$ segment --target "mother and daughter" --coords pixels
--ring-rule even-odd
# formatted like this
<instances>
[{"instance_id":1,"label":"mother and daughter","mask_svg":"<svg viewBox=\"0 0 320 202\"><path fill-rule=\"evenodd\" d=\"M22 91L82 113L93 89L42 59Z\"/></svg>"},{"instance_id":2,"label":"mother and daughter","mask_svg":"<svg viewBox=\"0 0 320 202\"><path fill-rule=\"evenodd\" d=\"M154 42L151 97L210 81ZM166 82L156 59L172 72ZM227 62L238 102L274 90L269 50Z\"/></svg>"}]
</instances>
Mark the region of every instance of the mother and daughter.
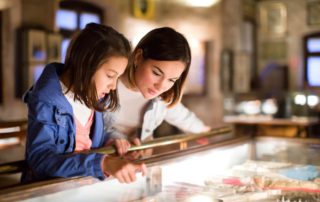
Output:
<instances>
[{"instance_id":1,"label":"mother and daughter","mask_svg":"<svg viewBox=\"0 0 320 202\"><path fill-rule=\"evenodd\" d=\"M102 179L112 175L122 183L130 183L136 181L136 173L141 172L144 176L147 171L145 163L134 163L127 159L120 157L127 151L131 144L138 145L145 140L152 139L153 130L165 120L187 132L204 132L211 129L180 103L184 84L189 70L191 59L190 48L185 37L171 28L165 27L152 30L140 41L132 53L130 45L127 39L111 27L94 23L90 23L74 37L68 48L65 63L52 63L47 65L39 79L25 94L23 98L28 107L28 130L26 150L26 158L28 167L23 173L21 182L29 182L58 177L91 176ZM78 152L102 147L113 144L120 156L108 155L97 153L84 153Z\"/></svg>"}]
</instances>

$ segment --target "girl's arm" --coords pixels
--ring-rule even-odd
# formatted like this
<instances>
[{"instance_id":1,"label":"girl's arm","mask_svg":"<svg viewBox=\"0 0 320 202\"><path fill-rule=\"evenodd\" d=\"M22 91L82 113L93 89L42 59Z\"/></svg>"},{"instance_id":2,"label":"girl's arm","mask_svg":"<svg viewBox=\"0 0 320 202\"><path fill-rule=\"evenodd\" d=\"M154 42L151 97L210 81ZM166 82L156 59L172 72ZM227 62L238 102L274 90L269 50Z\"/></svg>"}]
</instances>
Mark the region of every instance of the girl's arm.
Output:
<instances>
[{"instance_id":1,"label":"girl's arm","mask_svg":"<svg viewBox=\"0 0 320 202\"><path fill-rule=\"evenodd\" d=\"M72 136L70 135L63 135L63 129L54 125L36 120L30 120L30 123L28 127L28 132L26 152L26 159L30 168L36 179L44 179L52 177L63 177L86 176L92 176L103 180L105 177L101 169L101 162L104 154L93 153L91 154L72 154L69 150L73 151L71 142Z\"/></svg>"},{"instance_id":2,"label":"girl's arm","mask_svg":"<svg viewBox=\"0 0 320 202\"><path fill-rule=\"evenodd\" d=\"M99 153L85 154L70 154L60 153L62 149L69 147L65 144L62 148L55 143L54 139L54 135L49 135L55 133L54 127L34 121L31 125L30 129L38 132L33 136L28 137L27 156L27 160L28 164L36 178L37 179L44 179L52 177L63 177L86 176L92 176L100 179L104 179L107 176L111 175L116 178L122 183L128 183L136 181L136 172L142 172L142 176L147 172L145 164L141 163L139 164L135 164L125 159L118 156L107 156ZM58 142L62 143L61 138Z\"/></svg>"}]
</instances>

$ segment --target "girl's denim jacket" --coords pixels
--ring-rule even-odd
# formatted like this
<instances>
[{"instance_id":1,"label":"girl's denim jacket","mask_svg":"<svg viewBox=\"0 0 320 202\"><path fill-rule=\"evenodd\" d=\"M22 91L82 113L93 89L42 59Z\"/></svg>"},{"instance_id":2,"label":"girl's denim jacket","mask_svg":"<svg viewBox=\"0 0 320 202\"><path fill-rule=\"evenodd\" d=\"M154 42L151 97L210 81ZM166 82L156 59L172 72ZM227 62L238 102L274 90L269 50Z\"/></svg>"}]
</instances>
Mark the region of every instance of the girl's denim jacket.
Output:
<instances>
[{"instance_id":1,"label":"girl's denim jacket","mask_svg":"<svg viewBox=\"0 0 320 202\"><path fill-rule=\"evenodd\" d=\"M155 98L149 102L147 108L143 116L143 121L140 134L140 138L143 142L147 138L152 137L154 131L164 120L173 125L186 132L197 133L202 132L205 125L195 114L187 109L184 105L180 103L171 108L167 108L167 104L159 98ZM116 121L115 115L111 112L104 112L104 119L105 123L110 123L105 125L104 129L106 133L110 134L112 138L126 138L126 136L118 131L112 126Z\"/></svg>"},{"instance_id":2,"label":"girl's denim jacket","mask_svg":"<svg viewBox=\"0 0 320 202\"><path fill-rule=\"evenodd\" d=\"M91 154L73 154L75 147L75 126L72 107L63 94L58 76L64 66L63 64L53 63L46 66L42 74L38 80L25 94L23 100L28 104L28 131L26 145L26 152L27 170L22 173L22 182L41 180L56 177L91 176L101 179L105 177L101 169L101 162L104 154L93 153ZM92 148L98 148L104 145L108 136L104 134L103 127L103 117L101 112L95 112L93 125L91 131Z\"/></svg>"}]
</instances>

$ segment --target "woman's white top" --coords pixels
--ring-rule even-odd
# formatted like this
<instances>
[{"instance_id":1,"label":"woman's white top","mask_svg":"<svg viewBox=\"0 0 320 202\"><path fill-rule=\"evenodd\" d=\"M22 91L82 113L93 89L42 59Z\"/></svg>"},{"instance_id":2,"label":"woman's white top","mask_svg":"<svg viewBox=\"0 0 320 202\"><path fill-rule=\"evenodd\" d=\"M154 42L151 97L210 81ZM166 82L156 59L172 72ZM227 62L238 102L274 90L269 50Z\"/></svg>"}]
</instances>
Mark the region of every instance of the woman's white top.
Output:
<instances>
[{"instance_id":1,"label":"woman's white top","mask_svg":"<svg viewBox=\"0 0 320 202\"><path fill-rule=\"evenodd\" d=\"M142 113L144 113L143 108L144 110L144 108L148 102L148 100L144 98L140 91L134 91L130 89L129 89L119 80L117 89L118 89L120 107L115 113L115 119L117 120L115 123L114 128L120 132L129 135L137 131L136 130L136 129L141 127L142 123Z\"/></svg>"}]
</instances>

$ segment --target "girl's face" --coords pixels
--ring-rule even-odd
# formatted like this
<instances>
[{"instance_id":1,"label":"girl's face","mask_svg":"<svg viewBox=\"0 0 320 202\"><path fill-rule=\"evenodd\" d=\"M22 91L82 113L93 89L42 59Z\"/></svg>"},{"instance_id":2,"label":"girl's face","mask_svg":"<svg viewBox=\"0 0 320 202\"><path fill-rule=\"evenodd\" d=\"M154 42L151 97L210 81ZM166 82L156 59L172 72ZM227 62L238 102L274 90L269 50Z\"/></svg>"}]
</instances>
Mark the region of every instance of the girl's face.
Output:
<instances>
[{"instance_id":1,"label":"girl's face","mask_svg":"<svg viewBox=\"0 0 320 202\"><path fill-rule=\"evenodd\" d=\"M185 68L185 63L178 61L161 61L148 59L146 60L140 60L137 64L135 75L135 82L137 87L142 94L146 99L152 99L160 95L170 89L174 84L180 77Z\"/></svg>"},{"instance_id":2,"label":"girl's face","mask_svg":"<svg viewBox=\"0 0 320 202\"><path fill-rule=\"evenodd\" d=\"M110 92L110 90L115 90L119 76L123 74L128 63L128 59L124 57L118 56L113 56L115 57L111 57L103 64L101 66L94 74L92 79L95 84L95 85L97 92L98 98L100 99Z\"/></svg>"}]
</instances>

